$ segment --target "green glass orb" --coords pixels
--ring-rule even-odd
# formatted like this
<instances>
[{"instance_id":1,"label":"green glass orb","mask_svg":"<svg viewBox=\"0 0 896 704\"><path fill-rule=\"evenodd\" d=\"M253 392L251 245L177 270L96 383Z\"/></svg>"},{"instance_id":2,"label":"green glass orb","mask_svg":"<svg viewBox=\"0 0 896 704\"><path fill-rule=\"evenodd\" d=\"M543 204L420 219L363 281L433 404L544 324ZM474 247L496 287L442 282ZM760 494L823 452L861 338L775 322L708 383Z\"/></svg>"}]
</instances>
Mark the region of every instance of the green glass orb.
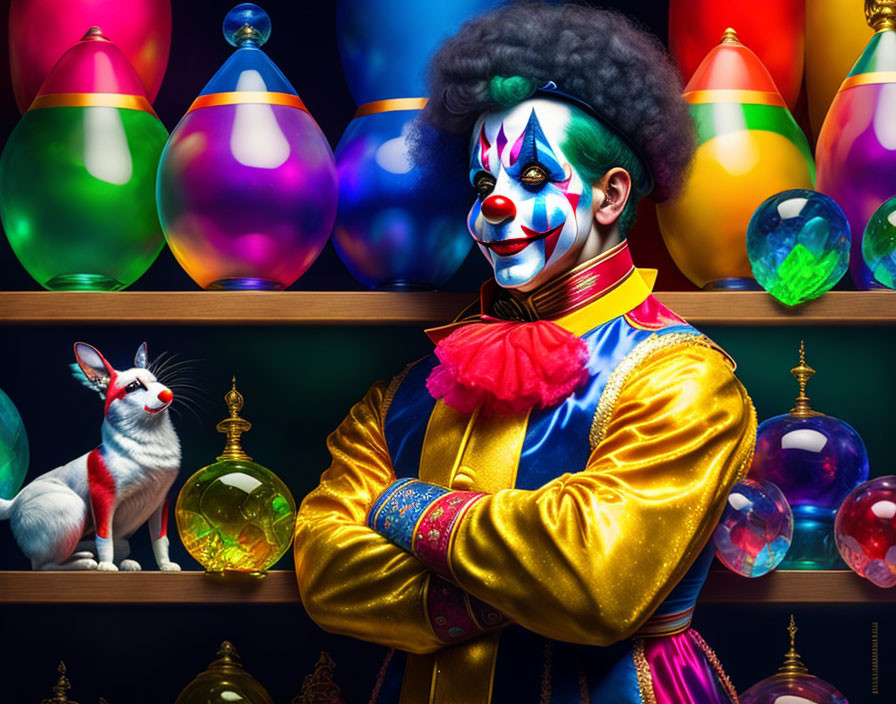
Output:
<instances>
[{"instance_id":1,"label":"green glass orb","mask_svg":"<svg viewBox=\"0 0 896 704\"><path fill-rule=\"evenodd\" d=\"M896 196L882 203L871 217L865 227L862 243L862 251L865 262L876 280L888 288L896 289Z\"/></svg>"},{"instance_id":2,"label":"green glass orb","mask_svg":"<svg viewBox=\"0 0 896 704\"><path fill-rule=\"evenodd\" d=\"M29 274L44 287L53 290L120 290L134 283L156 259L164 243L155 203L155 178L159 159L168 135L158 118L146 111L102 106L81 107L67 106L28 110L12 133L0 159L0 216L12 249Z\"/></svg>"},{"instance_id":3,"label":"green glass orb","mask_svg":"<svg viewBox=\"0 0 896 704\"><path fill-rule=\"evenodd\" d=\"M297 510L295 502L288 488L273 472L248 459L224 459L200 470L187 480L177 499L175 514L180 538L186 549L209 572L241 572L262 574L276 563L287 551L293 538Z\"/></svg>"},{"instance_id":4,"label":"green glass orb","mask_svg":"<svg viewBox=\"0 0 896 704\"><path fill-rule=\"evenodd\" d=\"M8 396L0 389L0 498L9 499L13 498L21 487L28 469L29 459L29 445L23 422L17 409Z\"/></svg>"}]
</instances>

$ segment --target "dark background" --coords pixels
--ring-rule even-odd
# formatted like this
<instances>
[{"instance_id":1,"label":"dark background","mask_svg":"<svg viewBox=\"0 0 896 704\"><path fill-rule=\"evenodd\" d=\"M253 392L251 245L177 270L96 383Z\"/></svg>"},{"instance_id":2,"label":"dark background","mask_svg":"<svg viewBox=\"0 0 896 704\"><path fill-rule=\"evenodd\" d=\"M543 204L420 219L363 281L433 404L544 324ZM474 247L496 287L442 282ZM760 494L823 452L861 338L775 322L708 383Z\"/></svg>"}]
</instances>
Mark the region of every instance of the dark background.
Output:
<instances>
[{"instance_id":1,"label":"dark background","mask_svg":"<svg viewBox=\"0 0 896 704\"><path fill-rule=\"evenodd\" d=\"M430 344L416 327L20 327L0 327L0 386L18 405L29 434L32 456L29 479L86 452L97 444L103 409L98 398L70 378L71 344L80 339L97 346L115 366L128 367L141 340L147 340L151 358L164 350L193 361L192 381L204 391L197 418L184 409L174 418L184 449L180 483L220 453L223 438L213 427L226 413L222 398L235 372L246 401L243 415L255 424L243 442L247 453L282 476L300 501L328 463L324 439L373 380L392 376L409 360L430 352ZM365 702L382 658L382 648L323 633L295 606L0 606L0 703L35 703L49 695L58 659L65 659L73 685L72 698L84 704L103 696L112 704L172 703L183 686L212 660L221 639L234 642L246 666L282 704L297 694L320 649L330 649L337 663L336 678L350 704ZM816 408L848 420L866 439L874 475L893 474L892 361L896 331L890 328L724 328L706 330L739 361L739 375L755 401L760 420L789 410L797 388L787 372L794 365L799 340L805 336L810 364L819 372L808 388ZM895 701L896 675L888 664L896 657L896 607L889 605L788 607L759 605L705 605L698 609L694 623L716 651L740 691L777 670L786 649L786 622L792 610L799 624L798 649L812 672L836 684L852 703ZM305 3L269 0L265 6L272 18L273 34L265 49L292 82L334 147L355 109L344 80L336 48L335 2ZM233 2L173 0L173 43L167 73L154 108L171 131L200 89L232 51L221 35L220 23ZM329 247L294 288L313 290L361 290ZM195 290L167 250L132 290ZM623 10L666 39L666 2L599 2ZM0 290L38 290L0 237ZM0 69L0 129L8 136L18 118L5 63ZM474 291L488 270L475 252L446 288ZM29 569L5 525L0 524L0 569ZM871 627L876 620L880 627L881 694L870 695ZM153 568L148 532L140 530L131 540L136 558ZM171 518L172 557L187 569L200 569L180 545ZM277 567L292 567L289 555Z\"/></svg>"}]
</instances>

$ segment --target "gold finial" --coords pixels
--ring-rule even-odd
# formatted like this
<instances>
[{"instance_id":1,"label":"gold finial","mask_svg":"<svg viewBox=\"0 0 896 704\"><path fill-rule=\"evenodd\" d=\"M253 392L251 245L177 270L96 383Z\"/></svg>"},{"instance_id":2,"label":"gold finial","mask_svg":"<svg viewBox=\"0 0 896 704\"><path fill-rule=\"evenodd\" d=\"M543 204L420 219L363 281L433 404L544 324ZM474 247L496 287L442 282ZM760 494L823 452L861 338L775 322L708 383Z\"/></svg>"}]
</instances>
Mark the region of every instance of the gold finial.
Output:
<instances>
[{"instance_id":1,"label":"gold finial","mask_svg":"<svg viewBox=\"0 0 896 704\"><path fill-rule=\"evenodd\" d=\"M806 386L809 380L815 375L815 370L806 364L804 341L801 341L799 353L800 358L799 365L791 369L791 373L798 382L800 390L798 397L796 399L796 406L789 412L792 417L805 418L820 415L812 409L809 402L810 400L806 393Z\"/></svg>"},{"instance_id":2,"label":"gold finial","mask_svg":"<svg viewBox=\"0 0 896 704\"><path fill-rule=\"evenodd\" d=\"M67 694L71 687L70 683L66 676L66 669L64 662L60 661L57 669L58 675L56 684L52 687L53 697L42 700L41 704L78 704L69 700Z\"/></svg>"},{"instance_id":3,"label":"gold finial","mask_svg":"<svg viewBox=\"0 0 896 704\"><path fill-rule=\"evenodd\" d=\"M797 630L794 617L791 613L789 625L787 629L790 637L790 648L785 657L783 665L779 668L779 672L790 674L802 674L808 671L795 650L795 638Z\"/></svg>"},{"instance_id":4,"label":"gold finial","mask_svg":"<svg viewBox=\"0 0 896 704\"><path fill-rule=\"evenodd\" d=\"M244 398L236 388L235 374L232 379L232 389L223 397L229 409L229 417L217 424L217 430L227 436L225 448L218 460L252 460L243 450L240 441L241 434L251 429L251 423L240 417L239 413L244 403ZM231 644L225 642L227 646Z\"/></svg>"},{"instance_id":5,"label":"gold finial","mask_svg":"<svg viewBox=\"0 0 896 704\"><path fill-rule=\"evenodd\" d=\"M892 30L896 27L896 0L865 0L865 6L864 10L867 24L877 32Z\"/></svg>"},{"instance_id":6,"label":"gold finial","mask_svg":"<svg viewBox=\"0 0 896 704\"><path fill-rule=\"evenodd\" d=\"M721 38L720 43L727 44L739 44L741 43L735 29L728 27L723 33Z\"/></svg>"}]
</instances>

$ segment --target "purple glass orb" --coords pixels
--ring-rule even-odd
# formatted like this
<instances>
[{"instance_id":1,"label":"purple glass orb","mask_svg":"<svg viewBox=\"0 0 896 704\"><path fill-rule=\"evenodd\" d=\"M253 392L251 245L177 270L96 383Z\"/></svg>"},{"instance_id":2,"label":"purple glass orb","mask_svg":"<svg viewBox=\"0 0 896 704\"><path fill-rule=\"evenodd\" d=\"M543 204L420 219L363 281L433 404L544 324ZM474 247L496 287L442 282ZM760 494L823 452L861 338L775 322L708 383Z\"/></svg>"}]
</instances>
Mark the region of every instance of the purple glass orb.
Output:
<instances>
[{"instance_id":1,"label":"purple glass orb","mask_svg":"<svg viewBox=\"0 0 896 704\"><path fill-rule=\"evenodd\" d=\"M835 531L837 546L843 558L854 571L880 587L893 587L896 583L896 476L891 475L877 478L862 484L852 491L843 502L836 516Z\"/></svg>"},{"instance_id":2,"label":"purple glass orb","mask_svg":"<svg viewBox=\"0 0 896 704\"><path fill-rule=\"evenodd\" d=\"M832 685L824 680L804 672L794 673L786 673L782 672L760 681L739 695L741 704L848 704L847 699Z\"/></svg>"},{"instance_id":3,"label":"purple glass orb","mask_svg":"<svg viewBox=\"0 0 896 704\"><path fill-rule=\"evenodd\" d=\"M757 435L756 449L749 477L771 482L780 488L791 507L794 518L793 544L781 565L781 569L835 569L843 567L833 537L833 522L837 508L849 492L868 477L868 456L862 439L850 425L839 419L822 414L801 417L785 414L767 420L760 424Z\"/></svg>"},{"instance_id":4,"label":"purple glass orb","mask_svg":"<svg viewBox=\"0 0 896 704\"><path fill-rule=\"evenodd\" d=\"M440 287L457 271L470 250L473 241L466 229L466 214L472 195L464 180L447 175L437 178L428 177L412 160L409 140L416 109L372 114L356 118L349 125L336 150L339 185L339 206L333 236L335 249L353 276L366 287L397 290L431 289Z\"/></svg>"},{"instance_id":5,"label":"purple glass orb","mask_svg":"<svg viewBox=\"0 0 896 704\"><path fill-rule=\"evenodd\" d=\"M782 492L770 482L745 479L732 489L721 519L712 537L717 556L730 570L747 577L759 577L776 568L784 557L790 545L793 531L793 515Z\"/></svg>"},{"instance_id":6,"label":"purple glass orb","mask_svg":"<svg viewBox=\"0 0 896 704\"><path fill-rule=\"evenodd\" d=\"M238 47L203 90L173 132L162 155L157 181L157 199L159 215L169 246L182 267L204 289L284 289L304 273L323 249L335 219L337 192L335 161L326 139L286 78L259 47L270 33L270 23L265 12L252 5L248 16L256 18L258 28L232 19L225 23L225 33ZM246 3L234 9L246 11Z\"/></svg>"}]
</instances>

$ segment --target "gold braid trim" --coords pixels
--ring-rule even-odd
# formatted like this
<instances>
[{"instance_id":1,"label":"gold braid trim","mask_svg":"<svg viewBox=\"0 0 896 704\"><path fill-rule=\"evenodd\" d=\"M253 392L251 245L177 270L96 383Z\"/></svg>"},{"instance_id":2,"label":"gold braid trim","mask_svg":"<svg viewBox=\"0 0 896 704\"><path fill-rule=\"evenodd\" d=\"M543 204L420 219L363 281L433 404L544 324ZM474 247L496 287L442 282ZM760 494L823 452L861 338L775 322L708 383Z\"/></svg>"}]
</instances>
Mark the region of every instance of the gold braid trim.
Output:
<instances>
[{"instance_id":1,"label":"gold braid trim","mask_svg":"<svg viewBox=\"0 0 896 704\"><path fill-rule=\"evenodd\" d=\"M657 704L656 696L653 687L652 678L649 664L646 659L643 640L639 639L634 642L632 654L636 670L639 689L640 698L643 704Z\"/></svg>"},{"instance_id":2,"label":"gold braid trim","mask_svg":"<svg viewBox=\"0 0 896 704\"><path fill-rule=\"evenodd\" d=\"M387 414L392 401L399 387L412 367L416 362L407 365L398 375L397 375L390 381L384 393L380 417L381 424L385 423Z\"/></svg>"},{"instance_id":3,"label":"gold braid trim","mask_svg":"<svg viewBox=\"0 0 896 704\"><path fill-rule=\"evenodd\" d=\"M687 333L670 333L662 336L652 335L637 345L612 372L602 393L592 424L589 436L592 452L604 438L621 392L631 376L644 361L656 352L675 346L699 346L718 350L716 345L704 336Z\"/></svg>"},{"instance_id":4,"label":"gold braid trim","mask_svg":"<svg viewBox=\"0 0 896 704\"><path fill-rule=\"evenodd\" d=\"M690 638L702 652L713 669L730 698L733 704L741 704L738 695L733 685L714 652L696 631L691 630L687 632Z\"/></svg>"}]
</instances>

